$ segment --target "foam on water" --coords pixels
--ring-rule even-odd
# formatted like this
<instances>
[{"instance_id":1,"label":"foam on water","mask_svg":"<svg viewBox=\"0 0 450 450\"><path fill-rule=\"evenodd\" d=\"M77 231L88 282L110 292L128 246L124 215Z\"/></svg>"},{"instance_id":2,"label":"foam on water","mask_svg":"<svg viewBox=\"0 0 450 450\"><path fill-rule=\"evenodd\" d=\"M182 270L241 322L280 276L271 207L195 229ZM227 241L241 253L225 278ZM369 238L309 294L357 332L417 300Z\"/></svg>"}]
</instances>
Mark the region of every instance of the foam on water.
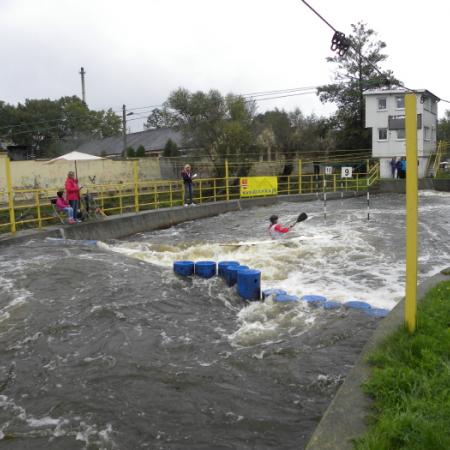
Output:
<instances>
[{"instance_id":1,"label":"foam on water","mask_svg":"<svg viewBox=\"0 0 450 450\"><path fill-rule=\"evenodd\" d=\"M147 234L142 236L143 241L117 243L103 247L159 266L170 268L175 260L195 260L208 259L218 261L231 259L262 271L262 288L279 288L296 295L318 294L339 302L355 299L369 302L372 306L391 309L404 295L405 262L404 255L404 207L392 206L381 202L371 209L372 221L363 221L364 209L340 209L332 215L333 220L324 221L320 214L314 214L310 220L297 226L289 239L274 242L267 240L266 230L260 226L252 232L252 227L259 216L266 215L266 208L254 209L251 214L245 211L233 214L240 217L240 226L248 228L253 236L249 239L241 239L235 244L223 245L227 235L225 231L217 237L209 236L202 240L198 239L197 223L185 224L155 233L160 238L154 243ZM420 232L427 242L419 252L420 279L445 267L449 264L450 241L442 238L442 230L437 230L434 223L426 220L439 209L441 214L450 216L449 193L437 193L433 191L421 191L420 213L425 220L420 221ZM229 229L228 239L234 235L236 228L225 215L220 224ZM439 241L439 250L428 244ZM391 246L388 241L393 239L401 243Z\"/></svg>"}]
</instances>

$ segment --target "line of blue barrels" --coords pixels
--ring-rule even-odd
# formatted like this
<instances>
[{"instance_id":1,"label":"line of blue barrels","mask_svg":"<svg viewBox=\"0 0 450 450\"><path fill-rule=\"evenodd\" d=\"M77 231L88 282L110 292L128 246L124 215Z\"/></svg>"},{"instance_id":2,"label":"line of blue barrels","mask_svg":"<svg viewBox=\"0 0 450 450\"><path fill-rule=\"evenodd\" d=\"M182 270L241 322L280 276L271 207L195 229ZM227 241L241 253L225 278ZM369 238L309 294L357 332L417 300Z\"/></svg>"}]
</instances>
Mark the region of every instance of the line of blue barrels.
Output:
<instances>
[{"instance_id":1,"label":"line of blue barrels","mask_svg":"<svg viewBox=\"0 0 450 450\"><path fill-rule=\"evenodd\" d=\"M267 289L262 292L263 299L266 297L273 296L274 301L283 303L303 301L312 306L321 307L327 310L333 310L342 308L356 309L362 311L371 316L380 318L385 317L389 314L389 310L382 308L375 308L365 302L358 300L351 300L343 303L327 299L326 297L318 295L305 295L301 297L288 294L285 290L277 289Z\"/></svg>"},{"instance_id":2,"label":"line of blue barrels","mask_svg":"<svg viewBox=\"0 0 450 450\"><path fill-rule=\"evenodd\" d=\"M285 290L273 288L261 291L261 271L252 269L245 265L241 265L238 261L221 261L217 265L215 261L174 261L173 266L174 272L178 275L186 277L195 275L207 279L211 278L217 275L225 280L226 284L231 287L237 284L237 291L240 296L247 300L260 300L262 294L262 299L272 297L275 302L284 303L303 301L311 306L322 307L327 310L333 310L341 308L347 308L360 310L371 316L378 317L384 317L388 315L389 310L381 308L374 308L369 304L365 302L357 300L352 300L342 303L336 301L330 300L323 296L317 295L305 295L301 297L288 294Z\"/></svg>"},{"instance_id":3,"label":"line of blue barrels","mask_svg":"<svg viewBox=\"0 0 450 450\"><path fill-rule=\"evenodd\" d=\"M261 299L261 271L249 268L248 266L242 265L237 261L221 261L217 265L215 261L200 261L196 262L190 261L175 261L173 264L173 270L178 275L186 277L195 275L207 279L211 278L217 275L225 280L226 284L230 287L236 285L238 295L244 299L252 301Z\"/></svg>"}]
</instances>

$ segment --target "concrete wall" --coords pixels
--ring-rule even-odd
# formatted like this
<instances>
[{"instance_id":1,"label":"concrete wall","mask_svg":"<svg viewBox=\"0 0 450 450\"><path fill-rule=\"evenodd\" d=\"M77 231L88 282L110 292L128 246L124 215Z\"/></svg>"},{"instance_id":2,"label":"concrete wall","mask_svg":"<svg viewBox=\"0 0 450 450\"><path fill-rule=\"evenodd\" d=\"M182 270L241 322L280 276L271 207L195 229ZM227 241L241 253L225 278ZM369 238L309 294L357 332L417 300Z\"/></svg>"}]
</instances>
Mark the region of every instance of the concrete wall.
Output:
<instances>
[{"instance_id":1,"label":"concrete wall","mask_svg":"<svg viewBox=\"0 0 450 450\"><path fill-rule=\"evenodd\" d=\"M75 163L71 162L59 162L47 165L45 161L28 160L30 161L11 161L11 168L13 187L17 189L22 188L41 188L58 189L63 188L68 172L75 169ZM131 182L133 179L133 160L126 160L116 161L105 159L104 160L86 161L81 161L77 162L77 168L80 185L92 184L89 177L95 177L95 184L111 184L123 182ZM158 159L154 158L143 158L138 160L139 172L139 180L161 179L161 173ZM0 191L6 190L6 182L4 174L4 159L0 157Z\"/></svg>"},{"instance_id":2,"label":"concrete wall","mask_svg":"<svg viewBox=\"0 0 450 450\"><path fill-rule=\"evenodd\" d=\"M439 179L428 178L419 180L419 190L432 190L450 192L450 179ZM383 193L406 193L406 185L405 180L399 180L387 179L385 180L381 180L379 184L378 192Z\"/></svg>"}]
</instances>

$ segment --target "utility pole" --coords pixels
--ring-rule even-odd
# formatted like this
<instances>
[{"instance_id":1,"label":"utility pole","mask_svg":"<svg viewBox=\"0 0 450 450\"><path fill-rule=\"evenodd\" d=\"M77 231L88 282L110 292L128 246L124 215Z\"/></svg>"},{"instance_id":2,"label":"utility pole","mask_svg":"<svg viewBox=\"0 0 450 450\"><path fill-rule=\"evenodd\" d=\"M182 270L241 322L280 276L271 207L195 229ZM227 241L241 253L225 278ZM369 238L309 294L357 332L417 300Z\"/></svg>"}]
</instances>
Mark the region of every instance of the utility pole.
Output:
<instances>
[{"instance_id":1,"label":"utility pole","mask_svg":"<svg viewBox=\"0 0 450 450\"><path fill-rule=\"evenodd\" d=\"M126 117L134 114L134 112L130 112L128 114L126 111L126 105L123 105L122 110L122 115L123 135L123 156L126 157L127 147L127 121Z\"/></svg>"},{"instance_id":2,"label":"utility pole","mask_svg":"<svg viewBox=\"0 0 450 450\"><path fill-rule=\"evenodd\" d=\"M127 137L126 118L127 114L126 113L126 105L123 105L122 111L122 115L123 137L123 156L126 157L127 143Z\"/></svg>"},{"instance_id":3,"label":"utility pole","mask_svg":"<svg viewBox=\"0 0 450 450\"><path fill-rule=\"evenodd\" d=\"M86 73L83 67L81 67L81 69L79 73L81 76L82 95L82 100L85 104L86 102L85 83L85 77L84 77Z\"/></svg>"}]
</instances>

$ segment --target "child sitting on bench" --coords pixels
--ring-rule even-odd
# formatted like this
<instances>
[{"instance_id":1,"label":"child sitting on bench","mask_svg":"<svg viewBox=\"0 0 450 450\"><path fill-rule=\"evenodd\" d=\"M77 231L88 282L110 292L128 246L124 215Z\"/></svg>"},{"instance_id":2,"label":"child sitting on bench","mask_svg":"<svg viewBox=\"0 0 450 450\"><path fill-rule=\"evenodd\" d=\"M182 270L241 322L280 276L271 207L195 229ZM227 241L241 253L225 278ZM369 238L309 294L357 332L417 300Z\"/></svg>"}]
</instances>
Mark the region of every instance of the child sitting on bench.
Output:
<instances>
[{"instance_id":1,"label":"child sitting on bench","mask_svg":"<svg viewBox=\"0 0 450 450\"><path fill-rule=\"evenodd\" d=\"M74 210L64 198L63 196L64 192L62 191L58 191L57 194L56 204L56 208L61 211L65 211L67 213L68 217L68 223L71 224L75 224L76 220L74 214Z\"/></svg>"}]
</instances>

